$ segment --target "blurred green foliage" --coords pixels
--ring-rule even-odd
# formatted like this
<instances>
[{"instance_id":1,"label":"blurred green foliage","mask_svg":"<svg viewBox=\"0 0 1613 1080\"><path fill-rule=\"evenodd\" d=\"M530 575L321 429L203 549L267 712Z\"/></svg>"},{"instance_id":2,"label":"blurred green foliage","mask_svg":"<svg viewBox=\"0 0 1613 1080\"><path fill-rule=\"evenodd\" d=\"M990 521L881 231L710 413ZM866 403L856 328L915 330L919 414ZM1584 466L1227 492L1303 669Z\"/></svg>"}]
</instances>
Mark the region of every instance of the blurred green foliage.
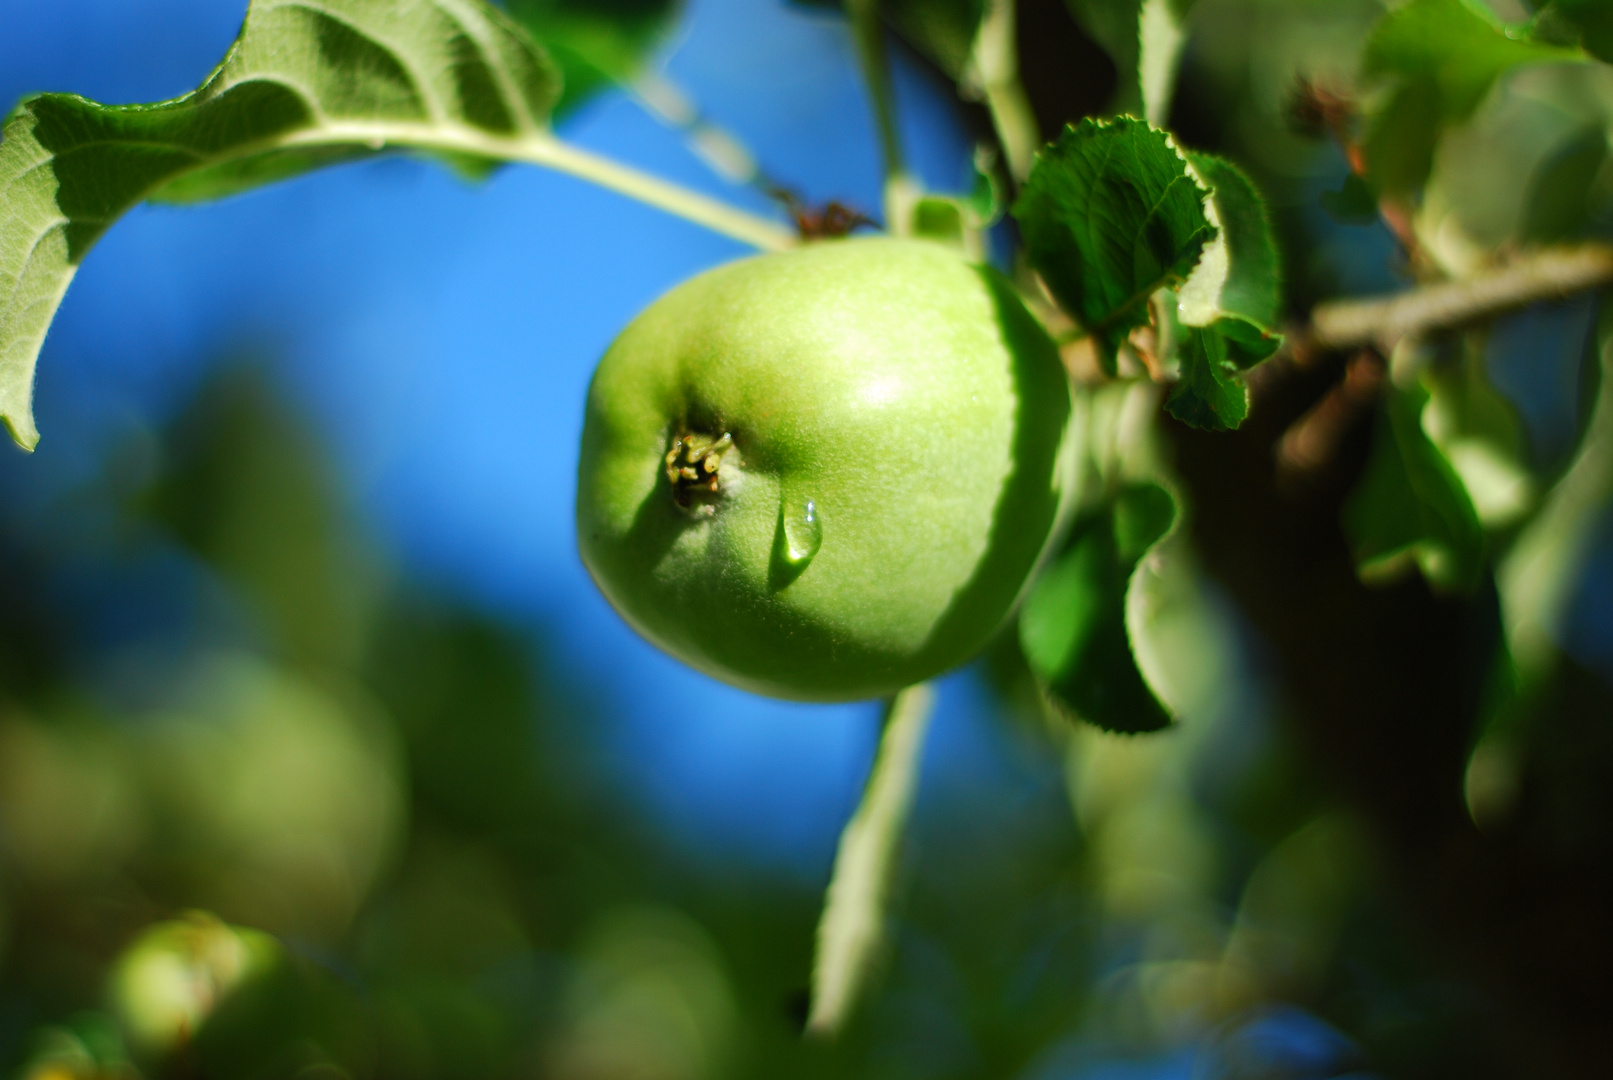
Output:
<instances>
[{"instance_id":1,"label":"blurred green foliage","mask_svg":"<svg viewBox=\"0 0 1613 1080\"><path fill-rule=\"evenodd\" d=\"M1339 968L1341 942L1370 915L1364 842L1347 815L1317 800L1248 701L1233 702L1240 655L1189 569L1175 562L1177 625L1213 670L1175 681L1177 704L1201 723L1144 741L1053 722L1025 704L1029 675L1008 640L995 671L1006 773L925 796L908 865L890 970L850 1032L837 1044L803 1043L799 1031L819 890L774 872L692 856L634 814L592 759L587 695L545 673L540 641L424 594L389 571L342 506L316 443L252 368L221 374L160 440L138 482L107 480L81 495L113 520L103 573L138 573L154 553L181 558L236 605L226 631L181 627L193 640L127 704L72 675L80 631L8 589L8 620L49 642L57 677L7 686L0 725L5 934L0 1003L13 1021L6 1056L21 1077L643 1077L1019 1075L1050 1054L1146 1054L1267 1001L1348 999L1364 976ZM38 581L60 571L58 552L10 541L8 581Z\"/></svg>"},{"instance_id":2,"label":"blurred green foliage","mask_svg":"<svg viewBox=\"0 0 1613 1080\"><path fill-rule=\"evenodd\" d=\"M1613 883L1613 691L1557 645L1613 492L1613 325L1546 305L1394 352L1380 400L1354 401L1342 356L1272 364L1238 433L1196 433L1162 418L1155 386L1139 378L1083 393L1085 518L1044 588L1101 595L1102 624L1083 625L1068 595L999 641L974 677L981 766L924 787L900 879L888 965L848 1032L831 1044L800 1036L821 884L677 843L637 810L599 758L600 706L550 664L544 640L402 577L357 523L316 440L255 368L225 369L166 431L134 438L42 522L0 528L0 1066L25 1079L543 1077L584 1079L1082 1077L1113 1063L1207 1077L1604 1075ZM1539 242L1606 238L1613 229L1613 85L1600 6L1555 0L1531 22L1518 2L1340 0L1198 0L1168 125L1178 146L1235 160L1266 195L1287 290L1259 298L1261 329L1302 317L1319 299L1477 272ZM1044 131L1140 102L1131 0L1023 0L1019 26L1024 85ZM571 80L565 106L634 72L672 15L667 3L512 3L509 8L548 41ZM959 77L979 4L893 4L887 16L944 76ZM1117 720L1078 672L1090 652L1126 653L1130 708ZM136 595L134 629L109 645L90 596L153 580L166 600ZM1571 434L1530 422L1547 391L1566 395ZM1070 710L1115 728L1170 727L1145 737L1106 732L1048 709L1050 687Z\"/></svg>"}]
</instances>

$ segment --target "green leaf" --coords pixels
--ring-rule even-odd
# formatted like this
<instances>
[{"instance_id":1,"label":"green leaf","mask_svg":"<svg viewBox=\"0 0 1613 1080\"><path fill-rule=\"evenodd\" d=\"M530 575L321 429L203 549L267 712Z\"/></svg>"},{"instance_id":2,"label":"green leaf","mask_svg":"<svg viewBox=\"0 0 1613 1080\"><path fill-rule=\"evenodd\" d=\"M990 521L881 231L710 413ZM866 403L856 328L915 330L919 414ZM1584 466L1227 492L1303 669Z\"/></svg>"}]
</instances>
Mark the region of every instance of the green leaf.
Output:
<instances>
[{"instance_id":1,"label":"green leaf","mask_svg":"<svg viewBox=\"0 0 1613 1080\"><path fill-rule=\"evenodd\" d=\"M1367 41L1361 69L1364 82L1383 84L1386 102L1369 117L1364 146L1369 165L1369 180L1381 191L1402 196L1419 189L1428 176L1438 138L1446 127L1462 123L1472 114L1500 76L1522 63L1583 59L1583 52L1525 40L1517 29L1502 23L1477 0L1411 0L1386 14Z\"/></svg>"},{"instance_id":2,"label":"green leaf","mask_svg":"<svg viewBox=\"0 0 1613 1080\"><path fill-rule=\"evenodd\" d=\"M24 100L5 121L0 148L0 416L20 445L30 449L38 439L31 412L32 374L41 342L71 278L87 251L119 216L146 197L182 201L219 197L314 168L392 147L407 147L450 156L456 165L491 159L534 159L555 143L543 129L559 85L547 57L501 11L477 0L253 0L238 40L200 89L179 99L151 105L103 106L72 94L46 94Z\"/></svg>"},{"instance_id":3,"label":"green leaf","mask_svg":"<svg viewBox=\"0 0 1613 1080\"><path fill-rule=\"evenodd\" d=\"M664 40L678 12L676 0L506 0L505 6L511 16L540 41L561 71L564 91L553 110L563 116L599 91L631 82L652 51Z\"/></svg>"},{"instance_id":4,"label":"green leaf","mask_svg":"<svg viewBox=\"0 0 1613 1080\"><path fill-rule=\"evenodd\" d=\"M1166 402L1166 410L1184 423L1206 430L1231 430L1237 428L1247 416L1249 406L1247 390L1238 376L1240 368L1231 358L1227 338L1221 333L1218 326L1209 328L1184 328L1178 355L1180 375ZM1227 320L1232 325L1247 328L1248 324Z\"/></svg>"},{"instance_id":5,"label":"green leaf","mask_svg":"<svg viewBox=\"0 0 1613 1080\"><path fill-rule=\"evenodd\" d=\"M1207 311L1213 311L1216 317L1234 315L1266 329L1276 326L1282 306L1282 278L1280 262L1264 201L1250 179L1231 162L1214 155L1195 153L1189 159L1201 179L1211 190L1216 222L1221 228L1215 244L1225 249L1224 270L1220 272L1217 292L1204 298ZM1200 277L1197 270L1183 291L1184 302Z\"/></svg>"},{"instance_id":6,"label":"green leaf","mask_svg":"<svg viewBox=\"0 0 1613 1080\"><path fill-rule=\"evenodd\" d=\"M1192 167L1212 189L1212 205L1219 232L1179 294L1177 310L1183 326L1177 335L1180 376L1165 406L1169 412L1187 424L1210 430L1230 430L1241 424L1248 411L1248 395L1239 374L1271 356L1284 340L1274 329L1282 304L1282 282L1279 257L1263 202L1250 180L1232 163L1210 154L1192 154Z\"/></svg>"},{"instance_id":7,"label":"green leaf","mask_svg":"<svg viewBox=\"0 0 1613 1080\"><path fill-rule=\"evenodd\" d=\"M1432 587L1442 591L1470 592L1480 583L1485 565L1484 536L1476 510L1456 470L1423 430L1420 416L1427 395L1420 390L1388 392L1380 413L1365 474L1343 509L1343 523L1362 579L1371 582L1394 580L1416 567Z\"/></svg>"},{"instance_id":8,"label":"green leaf","mask_svg":"<svg viewBox=\"0 0 1613 1080\"><path fill-rule=\"evenodd\" d=\"M1077 521L1062 553L1041 573L1021 612L1019 622L1020 643L1027 661L1057 706L1107 730L1127 732L1154 731L1169 725L1171 717L1138 668L1126 622L1127 597L1135 579L1138 561L1173 529L1178 514L1174 497L1162 485L1141 482L1122 489L1111 503Z\"/></svg>"},{"instance_id":9,"label":"green leaf","mask_svg":"<svg viewBox=\"0 0 1613 1080\"><path fill-rule=\"evenodd\" d=\"M1132 330L1148 322L1148 299L1155 291L1184 282L1216 231L1205 212L1206 194L1167 135L1134 118L1122 117L1108 123L1085 119L1040 153L1013 212L1021 226L1027 257L1062 306L1094 337L1104 369L1114 374L1117 350Z\"/></svg>"}]
</instances>

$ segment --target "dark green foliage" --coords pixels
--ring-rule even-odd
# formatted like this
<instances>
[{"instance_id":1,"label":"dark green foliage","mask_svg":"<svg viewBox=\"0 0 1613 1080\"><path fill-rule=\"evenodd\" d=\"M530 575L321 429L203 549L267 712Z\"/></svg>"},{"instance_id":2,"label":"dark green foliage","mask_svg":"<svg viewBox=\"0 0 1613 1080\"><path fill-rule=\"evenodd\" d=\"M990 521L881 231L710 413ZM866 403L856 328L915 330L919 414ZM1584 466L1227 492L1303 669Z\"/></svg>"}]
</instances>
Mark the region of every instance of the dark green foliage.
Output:
<instances>
[{"instance_id":1,"label":"dark green foliage","mask_svg":"<svg viewBox=\"0 0 1613 1080\"><path fill-rule=\"evenodd\" d=\"M1061 555L1043 571L1022 610L1019 621L1020 643L1027 661L1056 705L1084 720L1111 731L1132 732L1154 731L1168 726L1172 718L1150 688L1133 658L1126 618L1127 592L1138 561L1173 528L1178 513L1173 495L1157 484L1136 484L1121 490L1110 502L1076 522Z\"/></svg>"},{"instance_id":2,"label":"dark green foliage","mask_svg":"<svg viewBox=\"0 0 1613 1080\"><path fill-rule=\"evenodd\" d=\"M1330 217L1341 224L1354 225L1372 224L1378 220L1379 210L1376 196L1365 180L1352 171L1345 179L1340 191L1324 191L1320 197L1320 204Z\"/></svg>"},{"instance_id":3,"label":"dark green foliage","mask_svg":"<svg viewBox=\"0 0 1613 1080\"><path fill-rule=\"evenodd\" d=\"M1138 119L1123 117L1107 123L1087 120L1067 129L1060 141L1042 151L1014 210L1025 241L1026 256L1061 304L1093 337L1106 370L1114 372L1116 351L1132 331L1148 322L1148 300L1156 290L1183 282L1216 232L1204 213L1204 192L1167 136Z\"/></svg>"},{"instance_id":4,"label":"dark green foliage","mask_svg":"<svg viewBox=\"0 0 1613 1080\"><path fill-rule=\"evenodd\" d=\"M986 0L881 0L878 13L886 23L953 80L964 77L977 32L986 8ZM803 7L845 9L844 0L793 0Z\"/></svg>"},{"instance_id":5,"label":"dark green foliage","mask_svg":"<svg viewBox=\"0 0 1613 1080\"><path fill-rule=\"evenodd\" d=\"M1613 6L1602 0L1551 0L1536 17L1537 34L1545 30L1553 40L1560 36L1576 42L1590 54L1604 61L1613 62Z\"/></svg>"},{"instance_id":6,"label":"dark green foliage","mask_svg":"<svg viewBox=\"0 0 1613 1080\"><path fill-rule=\"evenodd\" d=\"M1543 160L1532 178L1522 232L1526 239L1542 243L1561 242L1584 232L1596 208L1595 189L1608 159L1607 131L1601 126L1587 126Z\"/></svg>"}]
</instances>

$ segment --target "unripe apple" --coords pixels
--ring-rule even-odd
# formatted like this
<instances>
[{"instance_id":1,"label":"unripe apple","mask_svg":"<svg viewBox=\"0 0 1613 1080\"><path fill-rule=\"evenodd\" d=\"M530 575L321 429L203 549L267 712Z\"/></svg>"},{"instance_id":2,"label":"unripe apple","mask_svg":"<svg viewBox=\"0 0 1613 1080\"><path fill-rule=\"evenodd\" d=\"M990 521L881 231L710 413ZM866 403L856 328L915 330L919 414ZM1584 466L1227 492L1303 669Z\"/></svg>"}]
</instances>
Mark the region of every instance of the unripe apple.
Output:
<instances>
[{"instance_id":1,"label":"unripe apple","mask_svg":"<svg viewBox=\"0 0 1613 1080\"><path fill-rule=\"evenodd\" d=\"M886 695L966 661L984 645L1013 608L1059 523L1071 480L1065 437L1071 413L1070 388L1054 344L1001 275L931 241L863 238L822 242L719 266L674 288L633 320L602 358L589 390L578 475L577 522L581 557L608 600L644 637L701 671L757 693L800 700L851 700Z\"/></svg>"}]
</instances>

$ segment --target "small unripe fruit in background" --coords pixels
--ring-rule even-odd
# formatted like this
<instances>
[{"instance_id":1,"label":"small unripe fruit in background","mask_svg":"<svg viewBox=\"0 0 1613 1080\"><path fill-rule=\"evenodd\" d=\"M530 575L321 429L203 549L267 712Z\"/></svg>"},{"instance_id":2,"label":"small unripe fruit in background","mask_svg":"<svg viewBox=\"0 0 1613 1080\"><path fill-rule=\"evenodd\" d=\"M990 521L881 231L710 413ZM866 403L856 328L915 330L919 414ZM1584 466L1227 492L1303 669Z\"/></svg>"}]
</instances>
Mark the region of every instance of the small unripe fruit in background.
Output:
<instances>
[{"instance_id":1,"label":"small unripe fruit in background","mask_svg":"<svg viewBox=\"0 0 1613 1080\"><path fill-rule=\"evenodd\" d=\"M800 700L852 700L886 695L964 662L981 649L1011 612L1061 519L1072 481L1066 437L1072 410L1069 385L1054 344L1002 276L932 242L869 238L814 243L787 253L744 259L699 275L658 299L629 325L603 357L590 387L579 466L577 520L582 560L611 603L646 638L704 673L756 692Z\"/></svg>"},{"instance_id":2,"label":"small unripe fruit in background","mask_svg":"<svg viewBox=\"0 0 1613 1080\"><path fill-rule=\"evenodd\" d=\"M282 955L282 948L273 937L260 931L230 926L208 913L193 912L180 919L159 923L147 928L123 952L112 971L110 985L111 1004L132 1052L145 1059L160 1059L183 1049L226 998L249 980L268 972Z\"/></svg>"}]
</instances>

